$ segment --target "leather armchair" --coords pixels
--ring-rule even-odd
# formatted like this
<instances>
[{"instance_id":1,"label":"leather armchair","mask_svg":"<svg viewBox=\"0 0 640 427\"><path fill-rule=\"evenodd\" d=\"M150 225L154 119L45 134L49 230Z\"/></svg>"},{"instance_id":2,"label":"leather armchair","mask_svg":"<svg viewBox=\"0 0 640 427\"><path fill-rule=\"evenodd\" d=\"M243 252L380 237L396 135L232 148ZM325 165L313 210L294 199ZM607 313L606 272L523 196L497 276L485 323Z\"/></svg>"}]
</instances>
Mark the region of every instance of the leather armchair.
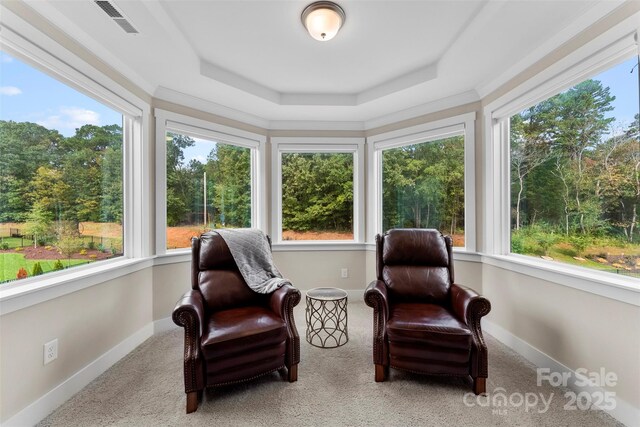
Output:
<instances>
[{"instance_id":1,"label":"leather armchair","mask_svg":"<svg viewBox=\"0 0 640 427\"><path fill-rule=\"evenodd\" d=\"M297 380L297 368L300 358L300 342L293 315L293 309L302 298L298 289L286 284L270 294L258 294L247 286L224 240L214 231L192 239L191 290L185 293L175 306L172 317L175 323L184 328L184 373L185 391L187 395L186 413L194 412L205 388L249 380L285 367L288 369L288 379L291 383Z\"/></svg>"},{"instance_id":2,"label":"leather armchair","mask_svg":"<svg viewBox=\"0 0 640 427\"><path fill-rule=\"evenodd\" d=\"M488 373L487 348L482 335L480 321L491 309L489 301L471 289L454 283L454 276L451 238L431 229L394 229L376 237L377 279L370 284L365 292L365 301L374 311L373 359L375 366L375 381L382 382L387 378L389 367L423 374L471 377L475 394L485 393Z\"/></svg>"}]
</instances>

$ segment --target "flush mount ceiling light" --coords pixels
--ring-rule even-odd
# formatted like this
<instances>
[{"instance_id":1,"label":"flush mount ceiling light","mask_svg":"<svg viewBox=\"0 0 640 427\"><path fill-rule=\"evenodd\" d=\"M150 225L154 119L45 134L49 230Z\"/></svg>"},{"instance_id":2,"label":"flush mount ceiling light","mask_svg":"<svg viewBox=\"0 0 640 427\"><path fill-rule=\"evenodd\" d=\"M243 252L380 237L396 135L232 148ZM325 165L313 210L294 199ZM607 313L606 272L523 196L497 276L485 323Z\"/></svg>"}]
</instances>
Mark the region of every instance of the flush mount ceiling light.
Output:
<instances>
[{"instance_id":1,"label":"flush mount ceiling light","mask_svg":"<svg viewBox=\"0 0 640 427\"><path fill-rule=\"evenodd\" d=\"M301 17L302 23L313 38L320 41L327 41L333 38L337 33L345 21L345 14L343 9L338 5L329 1L317 1L307 6L303 11Z\"/></svg>"}]
</instances>

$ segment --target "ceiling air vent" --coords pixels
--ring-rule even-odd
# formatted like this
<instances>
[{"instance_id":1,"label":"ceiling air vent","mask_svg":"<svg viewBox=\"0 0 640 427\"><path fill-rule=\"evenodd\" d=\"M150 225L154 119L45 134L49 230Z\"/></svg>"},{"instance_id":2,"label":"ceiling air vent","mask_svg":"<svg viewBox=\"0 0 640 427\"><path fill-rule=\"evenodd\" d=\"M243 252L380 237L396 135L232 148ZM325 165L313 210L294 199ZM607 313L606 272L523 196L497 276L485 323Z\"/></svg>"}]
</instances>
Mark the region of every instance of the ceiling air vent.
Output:
<instances>
[{"instance_id":1,"label":"ceiling air vent","mask_svg":"<svg viewBox=\"0 0 640 427\"><path fill-rule=\"evenodd\" d=\"M94 3L99 7L116 23L127 33L132 34L136 34L139 32L133 26L116 8L111 2L102 0L94 0Z\"/></svg>"},{"instance_id":2,"label":"ceiling air vent","mask_svg":"<svg viewBox=\"0 0 640 427\"><path fill-rule=\"evenodd\" d=\"M123 18L117 18L113 20L126 32L130 34L135 34L139 32L134 28L130 22Z\"/></svg>"}]
</instances>

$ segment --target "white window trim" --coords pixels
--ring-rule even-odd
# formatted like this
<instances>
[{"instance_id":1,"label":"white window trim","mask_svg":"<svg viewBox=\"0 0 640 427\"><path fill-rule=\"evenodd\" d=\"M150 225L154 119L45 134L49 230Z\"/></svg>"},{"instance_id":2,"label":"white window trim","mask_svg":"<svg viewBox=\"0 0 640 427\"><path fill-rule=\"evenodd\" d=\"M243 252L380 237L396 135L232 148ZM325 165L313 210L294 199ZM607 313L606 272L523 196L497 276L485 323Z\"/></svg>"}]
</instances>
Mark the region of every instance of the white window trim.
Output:
<instances>
[{"instance_id":1,"label":"white window trim","mask_svg":"<svg viewBox=\"0 0 640 427\"><path fill-rule=\"evenodd\" d=\"M143 197L150 187L148 154L149 146L148 136L144 130L148 128L149 104L89 66L86 68L96 75L89 76L65 62L66 58L75 58L71 52L58 45L56 55L50 53L5 25L0 23L0 48L4 51L64 84L122 114L123 148L123 256L46 274L3 284L0 293L0 315L36 302L42 302L76 290L97 284L109 279L123 276L143 268L141 264L150 252L147 229L143 226L149 217L150 207ZM35 36L40 36L32 26L26 25L24 31Z\"/></svg>"},{"instance_id":2,"label":"white window trim","mask_svg":"<svg viewBox=\"0 0 640 427\"><path fill-rule=\"evenodd\" d=\"M408 145L438 140L452 136L464 135L464 148L465 234L465 248L455 248L456 251L474 252L476 250L475 201L475 113L468 113L428 123L395 131L380 134L367 138L368 154L368 198L369 208L367 214L367 242L372 245L376 234L382 233L382 182L381 178L382 166L382 151Z\"/></svg>"},{"instance_id":3,"label":"white window trim","mask_svg":"<svg viewBox=\"0 0 640 427\"><path fill-rule=\"evenodd\" d=\"M155 108L154 112L156 123L156 230L156 254L187 252L190 248L185 248L166 250L166 231L167 225L166 206L166 132L170 131L194 137L251 149L251 219L252 227L266 231L265 164L265 152L266 136L222 125L161 109Z\"/></svg>"},{"instance_id":4,"label":"white window trim","mask_svg":"<svg viewBox=\"0 0 640 427\"><path fill-rule=\"evenodd\" d=\"M585 80L625 60L638 54L637 29L633 27L633 18L624 22L607 33L593 40L571 55L484 107L484 169L483 184L485 197L484 218L493 220L484 220L484 233L483 262L505 269L631 304L640 306L640 281L627 276L618 275L567 264L540 260L533 257L510 253L510 164L509 117Z\"/></svg>"},{"instance_id":5,"label":"white window trim","mask_svg":"<svg viewBox=\"0 0 640 427\"><path fill-rule=\"evenodd\" d=\"M272 151L272 222L271 231L273 238L273 251L288 250L294 248L301 250L360 250L364 241L364 146L365 142L364 138L345 138L329 137L325 138L307 137L271 137ZM342 241L282 241L282 153L349 153L353 154L354 167L353 172L354 191L353 202L353 227L354 239Z\"/></svg>"}]
</instances>

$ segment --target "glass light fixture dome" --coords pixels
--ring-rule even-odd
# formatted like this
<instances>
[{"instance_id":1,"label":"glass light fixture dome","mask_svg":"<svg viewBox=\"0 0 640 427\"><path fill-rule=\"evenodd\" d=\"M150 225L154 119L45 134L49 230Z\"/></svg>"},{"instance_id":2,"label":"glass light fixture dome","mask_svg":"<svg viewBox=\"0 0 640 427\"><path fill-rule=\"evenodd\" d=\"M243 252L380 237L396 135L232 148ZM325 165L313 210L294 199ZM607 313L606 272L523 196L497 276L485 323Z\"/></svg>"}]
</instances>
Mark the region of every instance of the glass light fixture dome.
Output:
<instances>
[{"instance_id":1,"label":"glass light fixture dome","mask_svg":"<svg viewBox=\"0 0 640 427\"><path fill-rule=\"evenodd\" d=\"M343 9L335 3L328 1L318 1L307 6L303 11L301 17L302 23L313 38L320 41L327 41L333 38L338 32L345 20L345 14Z\"/></svg>"}]
</instances>

